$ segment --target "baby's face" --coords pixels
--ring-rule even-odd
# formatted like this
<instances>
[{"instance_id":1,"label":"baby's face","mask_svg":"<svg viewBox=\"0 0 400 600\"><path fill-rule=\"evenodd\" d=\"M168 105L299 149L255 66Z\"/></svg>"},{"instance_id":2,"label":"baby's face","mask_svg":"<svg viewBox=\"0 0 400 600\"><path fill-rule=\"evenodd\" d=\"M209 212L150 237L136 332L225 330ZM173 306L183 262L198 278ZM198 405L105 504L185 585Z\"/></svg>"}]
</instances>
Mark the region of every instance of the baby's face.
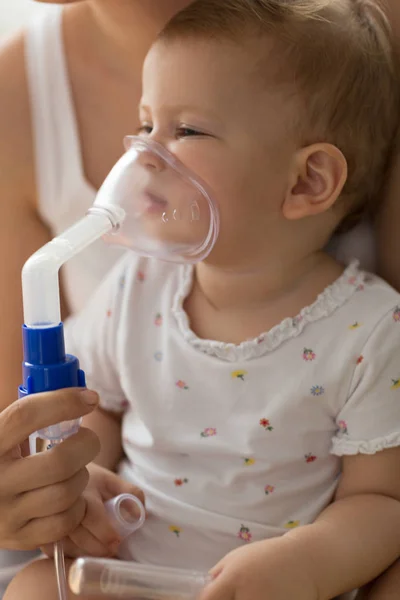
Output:
<instances>
[{"instance_id":1,"label":"baby's face","mask_svg":"<svg viewBox=\"0 0 400 600\"><path fill-rule=\"evenodd\" d=\"M237 264L240 256L244 266L254 262L256 256L267 248L266 237L274 232L282 217L281 208L288 185L288 174L296 148L295 136L290 134L294 111L292 102L278 85L261 79L256 73L256 46L245 48L229 42L182 39L176 41L158 42L151 50L145 62L143 80L143 93L140 110L141 134L161 143L187 167L206 183L218 205L221 216L221 235L217 245L218 259L225 262L232 260Z\"/></svg>"}]
</instances>

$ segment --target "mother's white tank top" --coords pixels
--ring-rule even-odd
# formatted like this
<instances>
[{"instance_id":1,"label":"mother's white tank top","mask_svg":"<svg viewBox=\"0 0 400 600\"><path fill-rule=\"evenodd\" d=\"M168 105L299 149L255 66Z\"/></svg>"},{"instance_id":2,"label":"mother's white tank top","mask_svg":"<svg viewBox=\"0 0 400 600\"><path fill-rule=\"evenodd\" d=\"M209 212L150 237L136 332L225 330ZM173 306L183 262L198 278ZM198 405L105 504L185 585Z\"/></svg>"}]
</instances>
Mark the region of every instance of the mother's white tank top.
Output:
<instances>
[{"instance_id":1,"label":"mother's white tank top","mask_svg":"<svg viewBox=\"0 0 400 600\"><path fill-rule=\"evenodd\" d=\"M38 206L42 219L49 227L53 235L57 235L84 216L87 210L93 203L97 191L87 182L83 169L81 149L75 112L72 99L63 43L62 28L62 7L52 6L35 20L26 32L26 69L30 99L32 127L34 144ZM72 311L79 310L85 303L97 285L123 251L107 245L99 240L66 264L63 272L68 302ZM123 148L121 139L121 154Z\"/></svg>"}]
</instances>

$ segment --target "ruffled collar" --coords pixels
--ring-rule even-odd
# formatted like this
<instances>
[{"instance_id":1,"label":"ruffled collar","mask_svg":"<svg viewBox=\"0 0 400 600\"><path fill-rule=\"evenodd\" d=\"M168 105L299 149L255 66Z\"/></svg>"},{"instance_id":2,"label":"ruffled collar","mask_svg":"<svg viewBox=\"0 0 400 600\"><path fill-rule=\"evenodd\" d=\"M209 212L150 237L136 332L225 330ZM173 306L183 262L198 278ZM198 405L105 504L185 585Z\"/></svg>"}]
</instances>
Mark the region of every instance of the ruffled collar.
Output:
<instances>
[{"instance_id":1,"label":"ruffled collar","mask_svg":"<svg viewBox=\"0 0 400 600\"><path fill-rule=\"evenodd\" d=\"M191 329L189 319L184 309L184 303L189 294L193 284L194 267L190 264L180 267L178 288L173 301L172 313L176 320L179 330L185 341L197 350L201 352L229 362L245 361L260 357L276 349L288 339L298 337L308 324L327 317L349 300L357 290L364 285L365 273L359 269L359 261L352 261L339 278L324 290L312 304L302 309L298 315L292 318L287 318L267 332L263 333L256 338L245 341L239 344L227 343L199 338Z\"/></svg>"}]
</instances>

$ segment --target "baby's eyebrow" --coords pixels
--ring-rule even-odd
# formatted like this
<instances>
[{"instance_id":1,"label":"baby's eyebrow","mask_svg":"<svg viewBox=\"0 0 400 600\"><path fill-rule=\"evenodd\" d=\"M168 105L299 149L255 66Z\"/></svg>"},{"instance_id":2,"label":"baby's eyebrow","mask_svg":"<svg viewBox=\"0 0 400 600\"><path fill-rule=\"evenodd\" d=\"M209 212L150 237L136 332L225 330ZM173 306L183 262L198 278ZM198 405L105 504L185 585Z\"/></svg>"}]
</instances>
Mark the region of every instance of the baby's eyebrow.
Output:
<instances>
[{"instance_id":1,"label":"baby's eyebrow","mask_svg":"<svg viewBox=\"0 0 400 600\"><path fill-rule=\"evenodd\" d=\"M207 107L197 105L181 104L175 104L167 105L165 104L160 107L159 112L162 112L164 115L169 116L184 113L189 113L193 115L199 115L203 117L211 119L216 122L221 122L221 116L219 115L213 110ZM146 104L140 101L139 106L139 113L151 114L153 112L151 108Z\"/></svg>"}]
</instances>

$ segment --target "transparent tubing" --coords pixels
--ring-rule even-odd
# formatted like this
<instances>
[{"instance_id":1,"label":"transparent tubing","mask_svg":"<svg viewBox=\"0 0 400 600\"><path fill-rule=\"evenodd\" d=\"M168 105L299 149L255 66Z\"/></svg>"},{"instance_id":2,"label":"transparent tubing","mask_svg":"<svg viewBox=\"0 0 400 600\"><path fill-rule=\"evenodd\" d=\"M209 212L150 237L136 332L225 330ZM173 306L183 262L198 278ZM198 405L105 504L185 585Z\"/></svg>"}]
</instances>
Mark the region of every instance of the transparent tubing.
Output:
<instances>
[{"instance_id":1,"label":"transparent tubing","mask_svg":"<svg viewBox=\"0 0 400 600\"><path fill-rule=\"evenodd\" d=\"M62 265L105 234L118 227L125 217L125 213L121 208L110 206L106 209L97 208L95 212L89 214L64 232L41 248L27 260L22 271L22 281L24 316L24 322L27 327L47 327L56 326L61 322L60 309L60 299L58 273Z\"/></svg>"},{"instance_id":2,"label":"transparent tubing","mask_svg":"<svg viewBox=\"0 0 400 600\"><path fill-rule=\"evenodd\" d=\"M59 600L68 600L68 592L66 572L65 565L65 560L63 543L62 539L54 543L54 561ZM52 443L51 446L56 445L62 443L63 438Z\"/></svg>"},{"instance_id":3,"label":"transparent tubing","mask_svg":"<svg viewBox=\"0 0 400 600\"><path fill-rule=\"evenodd\" d=\"M69 575L69 585L72 592L77 595L97 596L101 595L128 599L137 598L151 600L196 600L203 589L213 579L208 574L180 569L159 567L150 565L106 559L80 558L72 564Z\"/></svg>"},{"instance_id":4,"label":"transparent tubing","mask_svg":"<svg viewBox=\"0 0 400 600\"><path fill-rule=\"evenodd\" d=\"M66 574L64 553L63 542L59 541L54 544L54 560L59 600L68 600L68 591Z\"/></svg>"}]
</instances>

